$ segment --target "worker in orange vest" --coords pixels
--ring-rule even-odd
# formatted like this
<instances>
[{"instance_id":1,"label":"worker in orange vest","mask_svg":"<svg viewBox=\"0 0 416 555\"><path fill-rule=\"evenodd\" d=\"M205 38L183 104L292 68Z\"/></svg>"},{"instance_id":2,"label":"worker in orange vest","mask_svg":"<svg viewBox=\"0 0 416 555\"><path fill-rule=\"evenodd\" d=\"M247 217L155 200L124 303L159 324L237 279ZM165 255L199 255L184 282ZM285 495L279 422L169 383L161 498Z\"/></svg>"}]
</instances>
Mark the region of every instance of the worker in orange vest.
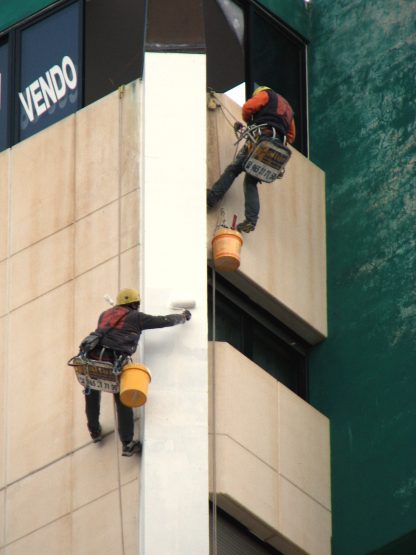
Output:
<instances>
[{"instance_id":1,"label":"worker in orange vest","mask_svg":"<svg viewBox=\"0 0 416 555\"><path fill-rule=\"evenodd\" d=\"M274 134L283 144L285 139L291 144L295 141L296 132L293 109L285 98L265 85L256 88L252 96L242 107L242 118L248 124L268 124L261 130L262 134L270 135ZM246 144L240 151L235 159L225 170L217 181L207 193L207 208L212 208L221 200L236 178L243 170L244 164L249 154ZM258 179L246 173L244 180L245 210L245 220L237 225L237 230L246 233L254 231L258 219L260 208L259 194L257 189ZM234 126L236 130L243 125L237 122Z\"/></svg>"}]
</instances>

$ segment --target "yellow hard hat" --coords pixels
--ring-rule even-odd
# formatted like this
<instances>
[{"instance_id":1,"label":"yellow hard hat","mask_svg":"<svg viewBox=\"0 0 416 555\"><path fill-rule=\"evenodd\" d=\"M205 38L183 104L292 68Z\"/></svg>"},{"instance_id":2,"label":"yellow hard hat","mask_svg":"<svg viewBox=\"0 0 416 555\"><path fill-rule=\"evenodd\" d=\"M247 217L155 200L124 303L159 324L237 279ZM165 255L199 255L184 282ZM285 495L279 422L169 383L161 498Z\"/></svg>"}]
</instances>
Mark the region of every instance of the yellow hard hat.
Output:
<instances>
[{"instance_id":1,"label":"yellow hard hat","mask_svg":"<svg viewBox=\"0 0 416 555\"><path fill-rule=\"evenodd\" d=\"M120 290L120 291L117 296L116 303L118 305L123 305L135 302L140 302L141 298L140 297L139 291L133 288L127 288Z\"/></svg>"},{"instance_id":2,"label":"yellow hard hat","mask_svg":"<svg viewBox=\"0 0 416 555\"><path fill-rule=\"evenodd\" d=\"M264 91L265 90L271 90L271 88L267 86L258 86L254 91L252 96L254 96L260 92Z\"/></svg>"}]
</instances>

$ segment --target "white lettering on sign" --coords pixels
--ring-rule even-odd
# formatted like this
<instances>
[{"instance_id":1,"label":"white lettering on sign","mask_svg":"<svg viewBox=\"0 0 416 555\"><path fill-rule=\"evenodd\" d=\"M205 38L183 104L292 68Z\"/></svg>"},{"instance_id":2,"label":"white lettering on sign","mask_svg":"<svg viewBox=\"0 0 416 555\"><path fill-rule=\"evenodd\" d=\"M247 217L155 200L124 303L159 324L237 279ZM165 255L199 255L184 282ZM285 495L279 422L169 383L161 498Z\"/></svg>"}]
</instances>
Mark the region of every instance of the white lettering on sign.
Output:
<instances>
[{"instance_id":1,"label":"white lettering on sign","mask_svg":"<svg viewBox=\"0 0 416 555\"><path fill-rule=\"evenodd\" d=\"M45 77L40 77L34 81L27 87L24 92L18 92L19 98L29 120L33 122L35 118L35 113L39 117L53 105L63 98L67 94L68 89L73 90L77 88L77 74L75 66L72 60L69 56L64 56L61 65L54 65L46 72Z\"/></svg>"}]
</instances>

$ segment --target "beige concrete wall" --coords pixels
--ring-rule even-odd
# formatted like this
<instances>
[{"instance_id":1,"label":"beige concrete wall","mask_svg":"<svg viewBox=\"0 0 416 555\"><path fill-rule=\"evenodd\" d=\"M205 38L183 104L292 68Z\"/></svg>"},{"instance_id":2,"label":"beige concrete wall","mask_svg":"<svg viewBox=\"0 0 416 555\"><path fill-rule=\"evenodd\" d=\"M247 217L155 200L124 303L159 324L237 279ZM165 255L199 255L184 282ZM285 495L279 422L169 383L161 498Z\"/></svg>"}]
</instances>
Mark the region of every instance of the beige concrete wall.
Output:
<instances>
[{"instance_id":1,"label":"beige concrete wall","mask_svg":"<svg viewBox=\"0 0 416 555\"><path fill-rule=\"evenodd\" d=\"M112 396L103 394L101 420L106 437L101 444L92 444L87 431L82 390L66 362L77 350L80 340L95 327L98 314L107 308L103 294L115 295L120 286L139 285L139 126L140 86L133 82L121 96L116 92L0 154L0 528L0 552L8 555L57 553L74 555L83 553L132 554L137 552L139 475L138 458L121 458L118 438L114 432Z\"/></svg>"},{"instance_id":2,"label":"beige concrete wall","mask_svg":"<svg viewBox=\"0 0 416 555\"><path fill-rule=\"evenodd\" d=\"M256 535L288 555L330 555L331 521L329 424L328 419L228 344L217 342L211 344L210 414L211 462L210 485L211 498L221 507L245 525Z\"/></svg>"},{"instance_id":3,"label":"beige concrete wall","mask_svg":"<svg viewBox=\"0 0 416 555\"><path fill-rule=\"evenodd\" d=\"M292 155L283 178L270 184L264 183L258 185L261 205L259 220L255 232L243 235L244 243L241 252L241 264L238 272L223 274L250 296L253 300L267 309L311 343L319 342L327 335L325 203L325 177L323 172L301 154L292 148ZM234 157L236 150L232 115L241 122L241 108L225 95L217 95L224 107L208 112L208 188L212 185ZM222 224L225 215L226 225L230 226L234 214L238 214L238 222L244 219L243 173L237 179L218 208L209 211L208 230L208 251L217 224Z\"/></svg>"}]
</instances>

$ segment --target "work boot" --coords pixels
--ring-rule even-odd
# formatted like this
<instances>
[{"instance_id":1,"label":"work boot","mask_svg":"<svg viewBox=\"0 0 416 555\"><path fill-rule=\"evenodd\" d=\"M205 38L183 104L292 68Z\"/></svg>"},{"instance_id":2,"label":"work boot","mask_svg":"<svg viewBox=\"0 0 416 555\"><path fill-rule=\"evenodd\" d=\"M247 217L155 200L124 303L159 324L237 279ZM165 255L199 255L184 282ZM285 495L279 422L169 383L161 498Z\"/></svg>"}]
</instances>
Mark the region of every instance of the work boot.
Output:
<instances>
[{"instance_id":1,"label":"work boot","mask_svg":"<svg viewBox=\"0 0 416 555\"><path fill-rule=\"evenodd\" d=\"M256 226L251 222L247 220L244 220L244 221L238 224L237 227L237 231L247 233L254 231Z\"/></svg>"},{"instance_id":2,"label":"work boot","mask_svg":"<svg viewBox=\"0 0 416 555\"><path fill-rule=\"evenodd\" d=\"M140 454L142 449L142 445L140 441L137 441L133 440L129 442L123 442L122 451L122 456L125 456L130 457L134 454L136 453Z\"/></svg>"},{"instance_id":3,"label":"work boot","mask_svg":"<svg viewBox=\"0 0 416 555\"><path fill-rule=\"evenodd\" d=\"M99 424L97 429L89 429L90 435L94 443L100 442L102 439L102 429L100 425Z\"/></svg>"},{"instance_id":4,"label":"work boot","mask_svg":"<svg viewBox=\"0 0 416 555\"><path fill-rule=\"evenodd\" d=\"M207 207L209 208L214 208L218 201L215 199L211 190L212 189L208 189L206 190L207 198Z\"/></svg>"}]
</instances>

